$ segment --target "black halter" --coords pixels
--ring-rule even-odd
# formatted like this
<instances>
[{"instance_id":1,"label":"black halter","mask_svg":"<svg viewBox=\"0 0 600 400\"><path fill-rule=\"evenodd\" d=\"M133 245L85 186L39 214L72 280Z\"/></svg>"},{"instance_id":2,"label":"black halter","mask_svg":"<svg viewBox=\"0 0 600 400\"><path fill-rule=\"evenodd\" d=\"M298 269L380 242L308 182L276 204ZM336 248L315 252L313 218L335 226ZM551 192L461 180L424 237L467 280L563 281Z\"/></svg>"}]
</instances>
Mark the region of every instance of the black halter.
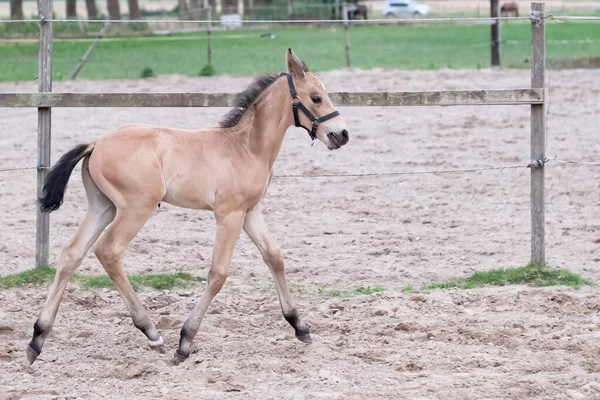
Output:
<instances>
[{"instance_id":1,"label":"black halter","mask_svg":"<svg viewBox=\"0 0 600 400\"><path fill-rule=\"evenodd\" d=\"M316 133L319 124L340 115L338 111L334 111L331 113L321 117L315 117L301 101L295 89L292 76L288 73L281 73L286 75L292 99L292 104L295 126L300 127L306 130L313 141L317 138ZM298 112L298 108L312 121L312 129L307 128L300 123Z\"/></svg>"}]
</instances>

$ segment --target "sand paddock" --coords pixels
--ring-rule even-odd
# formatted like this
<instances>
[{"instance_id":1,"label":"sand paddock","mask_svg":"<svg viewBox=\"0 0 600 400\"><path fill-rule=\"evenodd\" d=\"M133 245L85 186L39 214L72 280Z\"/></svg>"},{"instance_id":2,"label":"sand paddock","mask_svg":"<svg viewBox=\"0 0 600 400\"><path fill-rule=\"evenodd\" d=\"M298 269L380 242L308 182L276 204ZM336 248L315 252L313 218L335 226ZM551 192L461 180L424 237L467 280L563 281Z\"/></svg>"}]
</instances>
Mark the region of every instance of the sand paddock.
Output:
<instances>
[{"instance_id":1,"label":"sand paddock","mask_svg":"<svg viewBox=\"0 0 600 400\"><path fill-rule=\"evenodd\" d=\"M114 291L82 290L72 283L63 301L54 329L32 374L23 371L24 349L47 293L47 287L0 291L0 398L235 398L272 399L434 398L455 399L508 398L600 398L600 364L598 357L600 294L596 288L576 289L517 287L402 292L405 287L469 274L476 270L524 265L529 259L529 170L525 168L463 174L275 179L263 203L267 223L281 246L301 314L314 333L311 347L296 341L280 312L269 272L249 239L242 235L233 258L231 280L215 300L197 336L190 359L177 367L169 365L180 327L200 295L202 287L161 292L146 290L139 295L165 337L168 353L163 355L148 350L144 336L134 328L122 301ZM319 143L312 148L305 131L291 127L276 165L276 174L294 174L411 171L529 163L529 107L523 106L431 108L340 108L350 127L350 144L332 153ZM552 163L547 167L547 256L549 265L567 268L595 282L600 279L599 167L567 167ZM181 271L205 275L210 262L215 226L211 213L186 210L163 204L130 246L125 261L127 273ZM600 82L597 70L551 71L551 104L548 117L548 154L564 159L600 160L598 137ZM91 140L130 121L182 127L214 126L227 109L80 109L53 110L53 160L81 141ZM346 70L320 74L328 90L390 90L512 88L529 86L529 71L366 71ZM0 173L0 275L32 268L35 256L35 170ZM141 81L83 81L54 83L55 91L241 91L250 78L165 76ZM36 165L37 114L35 109L0 109L0 168ZM80 175L74 172L63 207L51 216L51 262L56 262L61 244L73 234L86 209ZM322 293L378 285L386 288L382 294L331 299ZM90 252L78 273L103 273L100 265ZM34 83L0 83L0 91L34 91Z\"/></svg>"}]
</instances>

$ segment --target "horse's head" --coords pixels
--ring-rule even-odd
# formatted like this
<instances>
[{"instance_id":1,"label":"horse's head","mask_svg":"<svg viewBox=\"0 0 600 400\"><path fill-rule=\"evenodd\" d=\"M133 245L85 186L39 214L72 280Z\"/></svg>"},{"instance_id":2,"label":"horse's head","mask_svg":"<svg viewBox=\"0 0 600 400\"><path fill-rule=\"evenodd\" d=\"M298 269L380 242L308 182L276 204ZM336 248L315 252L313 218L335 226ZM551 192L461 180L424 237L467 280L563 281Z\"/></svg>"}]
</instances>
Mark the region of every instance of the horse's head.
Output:
<instances>
[{"instance_id":1,"label":"horse's head","mask_svg":"<svg viewBox=\"0 0 600 400\"><path fill-rule=\"evenodd\" d=\"M318 138L331 150L337 149L348 143L349 139L347 127L342 117L338 114L327 93L323 84L315 74L309 72L307 65L294 54L290 48L286 53L288 76L292 100L295 110L295 126L301 126L307 130L313 139Z\"/></svg>"}]
</instances>

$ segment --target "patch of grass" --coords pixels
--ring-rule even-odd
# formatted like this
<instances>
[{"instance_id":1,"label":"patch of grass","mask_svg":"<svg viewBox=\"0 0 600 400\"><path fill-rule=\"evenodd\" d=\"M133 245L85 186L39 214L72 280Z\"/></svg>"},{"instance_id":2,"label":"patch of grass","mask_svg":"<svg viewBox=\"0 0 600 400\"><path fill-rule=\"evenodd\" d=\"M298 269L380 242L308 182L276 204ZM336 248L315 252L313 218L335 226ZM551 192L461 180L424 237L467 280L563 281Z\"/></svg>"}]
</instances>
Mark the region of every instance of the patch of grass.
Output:
<instances>
[{"instance_id":1,"label":"patch of grass","mask_svg":"<svg viewBox=\"0 0 600 400\"><path fill-rule=\"evenodd\" d=\"M592 286L593 283L569 271L560 269L553 269L542 265L530 264L524 267L504 269L496 269L488 271L477 272L468 277L452 279L446 282L439 283L423 284L421 290L454 288L467 289L491 285L496 286L503 286L513 284L531 284L535 286L570 286L575 288L579 288L584 285Z\"/></svg>"},{"instance_id":2,"label":"patch of grass","mask_svg":"<svg viewBox=\"0 0 600 400\"><path fill-rule=\"evenodd\" d=\"M306 290L303 286L295 284L289 284L289 289L291 293L302 294L306 293ZM274 289L274 284L273 287Z\"/></svg>"},{"instance_id":3,"label":"patch of grass","mask_svg":"<svg viewBox=\"0 0 600 400\"><path fill-rule=\"evenodd\" d=\"M127 275L135 291L142 287L150 287L157 290L171 289L175 287L187 287L199 282L206 281L206 278L192 275L188 273L179 272L175 273L143 274ZM0 278L0 288L22 287L29 284L36 285L40 285L52 281L56 273L55 268L48 266L37 268L15 274L11 274ZM112 282L107 275L98 275L96 276L73 274L73 280L79 282L83 288L109 288L114 289Z\"/></svg>"},{"instance_id":4,"label":"patch of grass","mask_svg":"<svg viewBox=\"0 0 600 400\"><path fill-rule=\"evenodd\" d=\"M10 274L2 277L0 277L0 288L22 287L29 284L40 285L53 280L56 272L54 268L47 266L41 267L14 274Z\"/></svg>"},{"instance_id":5,"label":"patch of grass","mask_svg":"<svg viewBox=\"0 0 600 400\"><path fill-rule=\"evenodd\" d=\"M142 71L140 75L141 79L146 78L155 77L155 75L151 67L145 67Z\"/></svg>"},{"instance_id":6,"label":"patch of grass","mask_svg":"<svg viewBox=\"0 0 600 400\"><path fill-rule=\"evenodd\" d=\"M410 292L414 290L414 289L413 285L409 285L402 289L403 292Z\"/></svg>"},{"instance_id":7,"label":"patch of grass","mask_svg":"<svg viewBox=\"0 0 600 400\"><path fill-rule=\"evenodd\" d=\"M178 272L176 273L144 274L136 274L128 275L128 278L135 291L142 287L150 287L157 290L171 289L174 287L188 287L198 282L202 282L207 279L192 275L188 273ZM81 281L83 288L115 288L109 277L105 275L100 276L77 276L76 279Z\"/></svg>"},{"instance_id":8,"label":"patch of grass","mask_svg":"<svg viewBox=\"0 0 600 400\"><path fill-rule=\"evenodd\" d=\"M369 286L367 287L360 287L354 290L353 290L352 294L355 295L370 295L374 293L384 292L384 288L380 286L375 286L377 287L372 288Z\"/></svg>"},{"instance_id":9,"label":"patch of grass","mask_svg":"<svg viewBox=\"0 0 600 400\"><path fill-rule=\"evenodd\" d=\"M327 292L323 289L319 288L319 295L325 295L329 297L351 297L363 295L370 295L376 293L383 292L384 288L380 286L376 286L372 288L370 286L366 287L359 287L353 290L346 291L342 291L336 290Z\"/></svg>"},{"instance_id":10,"label":"patch of grass","mask_svg":"<svg viewBox=\"0 0 600 400\"><path fill-rule=\"evenodd\" d=\"M201 70L199 74L201 76L213 76L217 74L217 72L215 68L212 64L206 64Z\"/></svg>"}]
</instances>

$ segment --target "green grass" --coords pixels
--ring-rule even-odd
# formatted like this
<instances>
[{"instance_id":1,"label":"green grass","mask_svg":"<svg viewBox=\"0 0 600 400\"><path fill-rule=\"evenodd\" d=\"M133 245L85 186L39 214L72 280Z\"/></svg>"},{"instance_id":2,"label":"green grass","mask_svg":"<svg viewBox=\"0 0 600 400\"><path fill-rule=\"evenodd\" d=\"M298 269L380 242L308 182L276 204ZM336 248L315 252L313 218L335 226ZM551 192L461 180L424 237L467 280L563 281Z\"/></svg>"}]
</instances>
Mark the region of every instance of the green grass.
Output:
<instances>
[{"instance_id":1,"label":"green grass","mask_svg":"<svg viewBox=\"0 0 600 400\"><path fill-rule=\"evenodd\" d=\"M489 25L418 24L401 26L357 26L350 29L352 66L361 68L436 69L443 68L472 69L489 67ZM315 72L345 68L344 35L341 27L323 27L275 27L269 30L276 38L258 38L266 30L215 31L212 35L212 64L219 74L253 75L284 70L284 51L290 46ZM149 67L157 74L180 74L197 77L202 67L207 64L206 36L203 32L162 37L130 37L125 40L108 40L100 43L79 75L80 79L138 79L143 68ZM549 59L587 58L600 56L600 26L597 22L567 21L562 24L547 22L547 55ZM0 39L0 81L32 81L37 75L37 42L26 43ZM502 24L502 65L528 68L530 56L530 24L518 21L511 21ZM90 43L91 39L77 40L62 39L53 44L53 80L66 80ZM561 43L556 40L581 41Z\"/></svg>"},{"instance_id":2,"label":"green grass","mask_svg":"<svg viewBox=\"0 0 600 400\"><path fill-rule=\"evenodd\" d=\"M171 289L175 287L188 287L198 282L202 282L207 279L192 275L188 273L179 272L177 273L151 274L136 274L128 275L128 278L135 290L137 290L141 287L150 287L157 290ZM81 279L83 288L114 288L112 282L108 276L103 275L99 276L77 276L76 279Z\"/></svg>"},{"instance_id":3,"label":"green grass","mask_svg":"<svg viewBox=\"0 0 600 400\"><path fill-rule=\"evenodd\" d=\"M538 265L529 265L524 267L504 269L496 269L488 271L477 272L468 277L462 278L455 278L446 282L438 283L423 284L421 290L454 288L467 289L491 285L496 286L503 286L513 284L530 284L536 286L569 286L577 288L586 285L592 286L593 283L569 271L560 269L554 269Z\"/></svg>"},{"instance_id":4,"label":"green grass","mask_svg":"<svg viewBox=\"0 0 600 400\"><path fill-rule=\"evenodd\" d=\"M145 78L155 77L155 75L152 69L148 67L145 67L140 74L140 78L144 79Z\"/></svg>"},{"instance_id":5,"label":"green grass","mask_svg":"<svg viewBox=\"0 0 600 400\"><path fill-rule=\"evenodd\" d=\"M593 287L593 283L569 271L531 264L524 267L494 270L477 272L468 277L454 278L446 282L423 284L420 289L424 290L457 288L462 289L469 289L486 286L504 286L514 284L528 284L536 286L568 286L576 288L587 285ZM181 272L175 273L149 274L132 274L127 276L134 289L138 290L142 287L148 287L158 290L171 289L175 287L188 287L200 282L205 282L205 278ZM41 267L18 273L0 277L0 289L33 285L40 285L52 281L56 272L53 267ZM319 296L346 298L383 292L384 288L380 286L362 286L352 290L327 290L325 286L320 286L317 291ZM115 289L108 275L83 275L75 274L72 279L77 282L84 288L108 288ZM291 285L292 292L299 293L306 293L305 289L296 285ZM401 291L409 292L415 289L410 284Z\"/></svg>"},{"instance_id":6,"label":"green grass","mask_svg":"<svg viewBox=\"0 0 600 400\"><path fill-rule=\"evenodd\" d=\"M409 285L402 289L403 292L410 292L414 290L414 289L413 285Z\"/></svg>"},{"instance_id":7,"label":"green grass","mask_svg":"<svg viewBox=\"0 0 600 400\"><path fill-rule=\"evenodd\" d=\"M199 75L202 76L212 76L217 75L217 71L216 70L212 64L206 64L200 71Z\"/></svg>"},{"instance_id":8,"label":"green grass","mask_svg":"<svg viewBox=\"0 0 600 400\"><path fill-rule=\"evenodd\" d=\"M138 290L142 287L148 287L159 290L171 289L175 287L188 287L206 280L205 278L192 275L187 273L179 272L175 273L147 274L132 274L127 276L134 290ZM28 285L40 285L49 282L53 280L56 272L55 268L49 267L41 267L18 273L0 277L0 288L22 287ZM98 276L73 274L73 280L79 283L84 288L115 288L107 274Z\"/></svg>"},{"instance_id":9,"label":"green grass","mask_svg":"<svg viewBox=\"0 0 600 400\"><path fill-rule=\"evenodd\" d=\"M369 287L359 287L353 290L346 291L342 291L336 290L327 292L323 290L319 290L319 293L324 295L328 297L351 297L363 295L370 295L376 293L383 292L384 288L380 286L373 287L374 288Z\"/></svg>"},{"instance_id":10,"label":"green grass","mask_svg":"<svg viewBox=\"0 0 600 400\"><path fill-rule=\"evenodd\" d=\"M40 285L53 280L56 271L53 267L44 266L19 273L7 275L0 278L0 288L22 287L28 285Z\"/></svg>"}]
</instances>

